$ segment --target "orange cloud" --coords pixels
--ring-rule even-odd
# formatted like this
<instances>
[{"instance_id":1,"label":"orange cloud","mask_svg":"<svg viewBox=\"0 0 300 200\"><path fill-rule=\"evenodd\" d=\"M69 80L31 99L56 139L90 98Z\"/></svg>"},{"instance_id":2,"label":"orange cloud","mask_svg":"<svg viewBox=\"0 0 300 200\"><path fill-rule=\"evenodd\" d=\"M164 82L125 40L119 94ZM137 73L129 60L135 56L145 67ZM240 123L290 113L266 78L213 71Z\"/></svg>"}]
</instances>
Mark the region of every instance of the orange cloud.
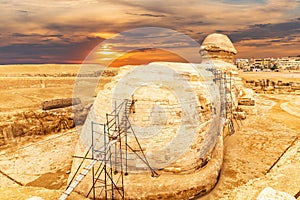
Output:
<instances>
[{"instance_id":1,"label":"orange cloud","mask_svg":"<svg viewBox=\"0 0 300 200\"><path fill-rule=\"evenodd\" d=\"M187 61L181 57L175 54L174 53L159 49L146 49L144 50L140 50L128 52L122 56L115 60L109 65L112 67L118 67L126 65L136 65L147 64L153 62L163 61L170 62L182 62L186 63Z\"/></svg>"}]
</instances>

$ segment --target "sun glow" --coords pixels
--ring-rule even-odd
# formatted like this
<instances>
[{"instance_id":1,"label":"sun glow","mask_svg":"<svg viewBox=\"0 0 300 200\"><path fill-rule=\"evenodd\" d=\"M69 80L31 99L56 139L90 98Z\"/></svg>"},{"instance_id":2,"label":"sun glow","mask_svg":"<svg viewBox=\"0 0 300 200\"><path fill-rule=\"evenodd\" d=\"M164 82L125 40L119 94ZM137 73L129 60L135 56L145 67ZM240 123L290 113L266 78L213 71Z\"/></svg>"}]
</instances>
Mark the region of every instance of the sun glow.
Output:
<instances>
[{"instance_id":1,"label":"sun glow","mask_svg":"<svg viewBox=\"0 0 300 200\"><path fill-rule=\"evenodd\" d=\"M102 61L112 61L116 59L122 55L122 53L114 51L110 45L108 44L103 44L99 49L97 52L98 56L97 60L98 59Z\"/></svg>"},{"instance_id":2,"label":"sun glow","mask_svg":"<svg viewBox=\"0 0 300 200\"><path fill-rule=\"evenodd\" d=\"M108 39L113 37L117 34L114 33L105 32L101 33L92 33L91 35L95 37L100 37L106 39Z\"/></svg>"},{"instance_id":3,"label":"sun glow","mask_svg":"<svg viewBox=\"0 0 300 200\"><path fill-rule=\"evenodd\" d=\"M111 55L116 53L117 52L106 51L103 51L99 52L99 54L106 55Z\"/></svg>"}]
</instances>

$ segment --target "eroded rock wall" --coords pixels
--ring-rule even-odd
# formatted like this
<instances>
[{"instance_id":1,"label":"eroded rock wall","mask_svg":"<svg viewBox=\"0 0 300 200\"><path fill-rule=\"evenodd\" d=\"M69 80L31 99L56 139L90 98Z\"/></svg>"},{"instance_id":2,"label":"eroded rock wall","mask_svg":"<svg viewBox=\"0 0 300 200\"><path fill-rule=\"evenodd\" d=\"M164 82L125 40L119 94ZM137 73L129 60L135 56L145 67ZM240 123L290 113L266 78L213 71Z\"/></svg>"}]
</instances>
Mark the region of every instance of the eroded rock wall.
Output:
<instances>
[{"instance_id":1,"label":"eroded rock wall","mask_svg":"<svg viewBox=\"0 0 300 200\"><path fill-rule=\"evenodd\" d=\"M8 145L9 144L18 141L21 137L39 135L45 135L59 132L63 130L74 128L75 124L79 125L84 123L86 116L89 110L79 105L75 109L75 113L73 113L73 108L71 107L59 109L55 109L50 111L35 110L27 111L23 111L12 113L1 114L0 131L0 146Z\"/></svg>"},{"instance_id":2,"label":"eroded rock wall","mask_svg":"<svg viewBox=\"0 0 300 200\"><path fill-rule=\"evenodd\" d=\"M267 79L263 79L261 80L246 80L245 82L246 86L253 89L256 93L275 94L287 94L300 95L300 82L285 82L280 80L276 81L274 81Z\"/></svg>"}]
</instances>

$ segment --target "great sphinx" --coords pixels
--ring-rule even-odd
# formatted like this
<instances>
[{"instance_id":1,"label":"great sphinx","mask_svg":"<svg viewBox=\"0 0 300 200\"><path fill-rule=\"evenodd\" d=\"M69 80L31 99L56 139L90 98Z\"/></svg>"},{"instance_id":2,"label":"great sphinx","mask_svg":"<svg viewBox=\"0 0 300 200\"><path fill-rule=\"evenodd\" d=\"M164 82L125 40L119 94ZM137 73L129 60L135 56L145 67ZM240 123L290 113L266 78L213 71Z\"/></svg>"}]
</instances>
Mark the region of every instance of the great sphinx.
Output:
<instances>
[{"instance_id":1,"label":"great sphinx","mask_svg":"<svg viewBox=\"0 0 300 200\"><path fill-rule=\"evenodd\" d=\"M141 66L122 66L113 77L97 91L95 100L80 133L80 139L75 150L75 155L69 180L69 191L73 190L90 198L101 199L187 199L204 195L213 189L218 180L223 160L223 139L229 134L235 133L232 122L237 106L238 99L243 93L241 81L237 76L238 71L234 63L234 57L237 52L229 38L222 34L211 34L206 37L200 47L201 63L154 62ZM83 178L76 182L76 173L80 176L79 167L86 171ZM69 196L65 192L65 197Z\"/></svg>"}]
</instances>

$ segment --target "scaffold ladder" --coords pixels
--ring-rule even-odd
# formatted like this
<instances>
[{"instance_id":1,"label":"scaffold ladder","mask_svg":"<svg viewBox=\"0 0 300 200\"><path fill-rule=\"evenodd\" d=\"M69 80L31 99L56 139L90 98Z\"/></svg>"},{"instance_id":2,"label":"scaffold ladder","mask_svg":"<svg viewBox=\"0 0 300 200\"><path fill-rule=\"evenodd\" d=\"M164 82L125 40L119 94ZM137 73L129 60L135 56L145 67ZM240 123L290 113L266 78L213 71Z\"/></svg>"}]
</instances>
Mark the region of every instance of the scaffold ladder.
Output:
<instances>
[{"instance_id":1,"label":"scaffold ladder","mask_svg":"<svg viewBox=\"0 0 300 200\"><path fill-rule=\"evenodd\" d=\"M128 175L128 150L134 153L148 167L151 172L152 177L157 177L158 175L154 169L150 165L129 121L129 114L133 101L125 100L119 105L117 107L115 102L115 109L110 113L106 115L106 123L102 124L91 121L92 143L84 157L74 156L76 158L81 158L82 160L66 189L59 199L60 200L65 200L73 191L89 172L92 171L92 186L88 192L87 197L92 193L93 199L99 198L103 198L102 193L104 190L104 199L125 199L124 184L124 175ZM127 137L130 133L134 138L137 144L138 150L131 147L128 143ZM103 136L103 146L98 150L96 146L95 139L99 139L98 135ZM85 167L81 173L79 173L85 160L90 159L92 161ZM96 131L96 126L99 126L103 128L103 132ZM125 158L125 174L123 171L123 161ZM123 114L121 120L120 119L120 114ZM96 167L98 162L99 166ZM87 156L91 155L91 157Z\"/></svg>"},{"instance_id":2,"label":"scaffold ladder","mask_svg":"<svg viewBox=\"0 0 300 200\"><path fill-rule=\"evenodd\" d=\"M106 149L109 149L112 144L116 142L115 141L111 141L111 142L106 145L108 146L102 147L102 151L98 151L103 153L98 153L97 157L99 158L95 159L92 159L90 163L85 167L84 166L83 170L77 177L76 176L83 164L83 163L87 157L89 153L92 149L93 147L91 146L83 158L83 159L76 171L72 179L66 189L60 197L59 200L65 200L73 191L77 186L86 176L91 169L93 169L94 165L100 160L101 161L103 161L103 157L106 153ZM76 179L74 178L76 177Z\"/></svg>"}]
</instances>

